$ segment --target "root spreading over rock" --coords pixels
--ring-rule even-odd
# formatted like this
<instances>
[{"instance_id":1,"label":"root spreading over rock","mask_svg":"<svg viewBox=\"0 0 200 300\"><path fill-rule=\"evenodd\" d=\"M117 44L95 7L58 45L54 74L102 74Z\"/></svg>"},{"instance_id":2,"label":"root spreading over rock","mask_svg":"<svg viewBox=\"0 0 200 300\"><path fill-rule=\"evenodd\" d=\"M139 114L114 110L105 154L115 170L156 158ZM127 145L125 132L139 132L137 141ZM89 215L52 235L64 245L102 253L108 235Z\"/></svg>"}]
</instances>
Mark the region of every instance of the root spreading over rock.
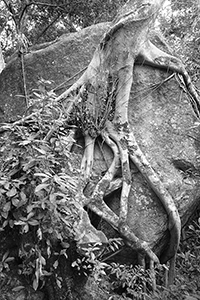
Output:
<instances>
[{"instance_id":1,"label":"root spreading over rock","mask_svg":"<svg viewBox=\"0 0 200 300\"><path fill-rule=\"evenodd\" d=\"M180 239L181 223L178 211L172 197L140 149L128 120L128 107L131 88L134 80L133 70L136 63L150 65L160 69L164 69L181 75L190 96L192 107L197 117L199 117L200 102L187 72L179 59L159 49L150 42L148 37L149 29L155 21L158 12L162 5L163 1L136 1L130 0L121 9L97 48L87 69L77 82L57 98L58 102L62 103L68 119L74 124L78 124L84 134L85 142L85 150L82 161L79 189L77 196L77 200L83 208L85 205L115 228L129 245L143 255L143 261L147 256L151 266L159 261L147 242L139 239L127 223L128 201L131 184L130 160L137 167L159 199L165 210L168 217L168 227L170 234L170 242L163 261L171 260L169 283L173 283L174 263ZM99 135L113 152L113 160L107 171L98 182L90 196L85 196L84 191L92 175L95 140ZM117 172L120 164L122 175L122 185L120 201L120 212L118 216L107 206L103 199Z\"/></svg>"}]
</instances>

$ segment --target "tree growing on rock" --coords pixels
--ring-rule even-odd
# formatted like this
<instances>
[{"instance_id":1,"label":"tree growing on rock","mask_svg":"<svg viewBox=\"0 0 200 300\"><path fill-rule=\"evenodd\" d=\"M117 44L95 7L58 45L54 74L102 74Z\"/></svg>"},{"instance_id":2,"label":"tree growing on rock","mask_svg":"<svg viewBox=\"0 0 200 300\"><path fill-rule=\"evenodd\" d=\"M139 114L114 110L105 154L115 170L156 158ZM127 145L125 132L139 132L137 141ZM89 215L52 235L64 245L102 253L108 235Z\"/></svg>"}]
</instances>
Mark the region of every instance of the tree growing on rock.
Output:
<instances>
[{"instance_id":1,"label":"tree growing on rock","mask_svg":"<svg viewBox=\"0 0 200 300\"><path fill-rule=\"evenodd\" d=\"M130 159L142 174L158 197L165 209L169 219L170 242L163 261L171 260L169 283L173 283L174 262L180 239L181 224L178 211L172 198L140 149L128 121L128 106L130 93L133 80L133 68L136 63L151 65L155 67L172 71L182 75L185 84L191 96L191 103L198 119L200 106L198 95L191 82L190 78L181 61L157 48L148 39L149 28L155 20L158 13L164 1L128 1L119 11L110 28L101 41L87 69L78 81L73 84L68 90L58 97L57 101L63 101L69 119L73 110L83 102L86 107L88 114L83 125L83 133L85 137L85 150L81 166L82 176L82 181L77 201L90 209L109 223L116 229L129 245L143 254L143 262L146 256L149 256L151 266L159 261L146 242L137 238L131 228L127 225L128 199L131 186ZM105 175L100 180L89 198L84 196L84 190L90 178L92 169L95 140L100 134L114 154L113 161ZM103 201L104 193L114 178L119 164L121 165L122 175L122 188L120 202L120 212L118 217ZM99 116L97 112L102 112Z\"/></svg>"},{"instance_id":2,"label":"tree growing on rock","mask_svg":"<svg viewBox=\"0 0 200 300\"><path fill-rule=\"evenodd\" d=\"M52 143L55 134L58 129L67 123L70 129L69 135L75 139L75 134L78 127L84 137L84 152L81 164L81 172L76 187L75 200L80 220L76 225L75 231L77 234L76 239L79 245L84 244L84 239L81 232L85 226L89 228L88 233L93 230L84 208L87 207L101 218L109 223L120 235L126 244L139 253L139 261L143 266L148 265L153 272L154 264L158 263L161 255L158 250L159 257L154 252L151 243L137 236L128 221L130 194L130 190L132 185L131 164L135 166L146 181L163 206L168 220L169 241L166 251L162 251L162 262L170 261L169 283L173 282L174 268L176 253L179 245L181 225L179 214L174 199L153 168L140 148L134 134L134 130L131 126L128 116L131 88L134 83L134 69L136 65L145 65L160 69L181 75L182 83L187 89L190 96L190 103L195 115L199 119L199 100L195 89L181 61L177 58L157 48L149 39L149 32L164 1L160 0L154 1L138 1L130 0L121 8L100 42L88 67L81 77L65 92L55 99L54 104L61 108L60 113L63 118L59 118L54 127L43 137L45 143ZM99 142L99 138L110 151L112 159L105 173L100 176L93 181L94 174L93 169L95 148ZM120 196L120 204L119 215L115 212L105 203L104 199L112 185L112 193L121 187ZM121 174L119 184L113 185L120 168ZM14 125L24 124L31 116L27 116L27 118L17 121ZM104 235L94 232L102 243L106 240ZM38 193L45 186L41 186L36 189ZM72 139L69 148L74 144Z\"/></svg>"}]
</instances>

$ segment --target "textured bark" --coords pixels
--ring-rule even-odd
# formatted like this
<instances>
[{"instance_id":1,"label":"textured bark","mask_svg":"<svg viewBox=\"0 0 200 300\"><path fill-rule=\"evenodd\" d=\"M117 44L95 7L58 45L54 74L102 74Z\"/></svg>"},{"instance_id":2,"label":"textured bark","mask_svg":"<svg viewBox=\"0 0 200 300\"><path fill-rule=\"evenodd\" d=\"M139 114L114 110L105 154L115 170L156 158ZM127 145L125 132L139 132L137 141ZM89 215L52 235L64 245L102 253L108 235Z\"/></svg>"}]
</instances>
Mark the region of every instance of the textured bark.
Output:
<instances>
[{"instance_id":1,"label":"textured bark","mask_svg":"<svg viewBox=\"0 0 200 300\"><path fill-rule=\"evenodd\" d=\"M0 46L0 74L2 72L5 67L5 63L2 51L2 50Z\"/></svg>"},{"instance_id":2,"label":"textured bark","mask_svg":"<svg viewBox=\"0 0 200 300\"><path fill-rule=\"evenodd\" d=\"M135 235L133 230L128 223L128 208L129 196L131 188L131 175L129 158L147 181L149 185L160 201L163 206L168 217L168 227L170 234L170 241L164 255L164 262L170 260L170 283L173 283L173 276L176 253L180 242L181 222L179 214L174 199L140 148L128 120L128 111L129 101L132 84L134 80L133 73L133 69L138 57L144 65L145 64L169 70L182 75L186 87L192 99L192 106L197 117L199 117L199 111L200 105L197 93L191 82L190 78L182 63L179 59L168 54L159 49L150 42L148 36L149 28L155 20L158 12L164 1L128 1L121 9L98 46L87 69L78 81L56 99L59 102L64 102L66 109L66 114L70 115L71 111L82 101L89 103L89 115L95 121L96 125L86 124L84 129L85 137L85 150L82 162L83 177L86 170L87 181L92 173L92 159L95 139L100 135L106 142L105 133L109 135L107 138L112 140L118 148L121 163L122 181L122 188L120 198L119 217L106 205L103 199L105 192L105 188L109 185L116 175L116 151L113 151L114 157L113 162L107 172L102 178L97 185L98 189L93 192L86 200L83 200L83 194L86 184L80 187L80 201L77 197L77 201L81 202L86 205L94 212L108 222L113 228L117 229L128 245L137 251L142 253L144 260L146 255L150 260L150 264L159 262L157 256L153 253L149 243ZM99 106L102 111L104 108L102 102L112 106L113 102L115 107L113 117L108 116L112 111L107 109L102 117L106 116L103 122L98 120L98 116L95 113L95 106ZM87 142L90 137L93 140L89 148ZM102 180L104 184L102 188Z\"/></svg>"}]
</instances>

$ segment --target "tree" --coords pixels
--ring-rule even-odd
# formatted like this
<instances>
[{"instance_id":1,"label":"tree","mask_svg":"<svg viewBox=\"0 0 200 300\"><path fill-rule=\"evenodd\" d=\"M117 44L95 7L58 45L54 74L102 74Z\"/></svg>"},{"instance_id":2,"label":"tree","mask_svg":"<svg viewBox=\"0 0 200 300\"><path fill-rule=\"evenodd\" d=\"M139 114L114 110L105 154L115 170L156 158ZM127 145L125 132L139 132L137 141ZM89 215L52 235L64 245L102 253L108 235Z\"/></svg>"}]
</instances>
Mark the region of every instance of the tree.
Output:
<instances>
[{"instance_id":1,"label":"tree","mask_svg":"<svg viewBox=\"0 0 200 300\"><path fill-rule=\"evenodd\" d=\"M0 49L0 72L4 69L5 65L4 59L3 56L1 46Z\"/></svg>"},{"instance_id":2,"label":"tree","mask_svg":"<svg viewBox=\"0 0 200 300\"><path fill-rule=\"evenodd\" d=\"M189 67L191 76L192 76L193 80L197 80L199 71L199 35L200 26L198 17L199 11L199 1L189 1L183 5L182 1L171 1L168 5L168 13L161 18L161 26L166 38L169 38L169 43L176 53L180 55L185 64Z\"/></svg>"},{"instance_id":3,"label":"tree","mask_svg":"<svg viewBox=\"0 0 200 300\"><path fill-rule=\"evenodd\" d=\"M197 117L199 118L199 103L198 96L184 67L180 60L156 48L148 39L149 28L154 21L163 1L154 2L129 1L121 9L104 36L95 52L92 60L84 74L65 92L56 99L57 105L62 105L65 115L65 122L82 129L85 141L85 150L81 166L81 173L76 200L80 207L80 215L85 216L82 208L86 206L91 210L104 219L118 231L128 245L141 254L142 264L147 259L151 268L159 261L148 243L139 239L127 223L128 199L131 186L130 165L129 158L139 170L161 202L169 218L170 245L164 256L163 261L172 260L170 279L172 284L174 260L179 243L181 226L178 212L173 199L148 161L138 145L128 120L128 105L133 78L133 70L136 63L150 65L156 68L172 71L181 75L190 94L192 107ZM84 192L91 180L94 150L95 143L99 135L108 146L113 154L112 162L105 174L97 181L92 193L86 196ZM120 164L122 172L122 188L120 200L120 213L118 217L105 203L103 199L109 186L114 178ZM48 133L47 141L51 138L57 127ZM72 127L70 135L73 135L76 127ZM82 217L78 229L84 222Z\"/></svg>"},{"instance_id":4,"label":"tree","mask_svg":"<svg viewBox=\"0 0 200 300\"><path fill-rule=\"evenodd\" d=\"M124 2L124 0L114 1L105 1L103 2L98 0L94 1L85 1L77 0L73 1L65 0L61 1L53 0L50 1L46 0L41 2L37 1L23 1L7 0L2 2L0 10L1 12L1 19L2 33L5 37L4 41L2 41L4 51L6 51L7 55L10 55L20 47L20 35L25 37L26 41L26 46L25 48L39 43L52 41L64 33L69 32L73 32L79 29L99 22L111 20L114 16L119 5Z\"/></svg>"},{"instance_id":5,"label":"tree","mask_svg":"<svg viewBox=\"0 0 200 300\"><path fill-rule=\"evenodd\" d=\"M171 236L171 240L169 248L166 254L165 261L172 259L172 274L174 267L174 262L180 239L180 233L181 227L179 215L177 209L171 196L167 191L140 149L133 134L128 121L128 103L133 77L133 67L138 57L144 64L149 64L159 68L165 68L181 74L194 102L193 107L198 118L199 116L199 98L183 65L180 60L156 48L148 39L148 33L149 27L155 18L164 1L151 2L129 1L121 9L114 20L110 29L105 35L96 51L90 64L85 72L77 82L69 89L56 99L59 101L70 101L66 111L69 115L75 106L84 101L90 117L96 120L96 127L87 125L83 130L84 131L86 148L81 167L83 179L83 183L78 196L78 202L83 203L83 206L87 205L91 210L101 216L120 232L124 239L126 239L131 246L141 251L150 258L151 263L158 262L157 258L145 242L141 242L133 233L127 225L128 199L131 183L129 157L147 180L165 208L169 219L169 229ZM92 195L89 199L84 197L83 191L91 175L91 170L93 163L93 156L95 140L99 133L111 148L114 154L113 162L104 176L97 185ZM121 161L122 175L123 180L120 204L120 214L118 218L104 203L103 198L104 192L114 177L119 160ZM100 107L101 113L104 112L99 121L96 112L96 107ZM115 102L113 115L110 117L113 101ZM170 273L170 283L173 283L173 275ZM106 108L109 103L110 111Z\"/></svg>"}]
</instances>

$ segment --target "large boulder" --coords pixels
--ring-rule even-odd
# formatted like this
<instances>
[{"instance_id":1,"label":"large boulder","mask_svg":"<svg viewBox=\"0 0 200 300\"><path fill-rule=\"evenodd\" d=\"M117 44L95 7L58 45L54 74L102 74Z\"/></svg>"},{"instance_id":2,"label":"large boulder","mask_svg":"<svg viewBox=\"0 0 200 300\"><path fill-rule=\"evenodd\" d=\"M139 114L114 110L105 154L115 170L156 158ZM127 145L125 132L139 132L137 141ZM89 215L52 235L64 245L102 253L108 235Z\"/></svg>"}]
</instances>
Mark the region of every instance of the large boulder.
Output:
<instances>
[{"instance_id":1,"label":"large boulder","mask_svg":"<svg viewBox=\"0 0 200 300\"><path fill-rule=\"evenodd\" d=\"M51 81L52 85L47 88L55 88L66 81L75 74L85 68L89 63L96 47L101 37L110 23L101 23L97 25L92 26L75 33L63 35L57 40L51 43L44 44L36 47L39 50L34 50L26 54L24 60L24 74L23 72L22 63L19 56L15 56L7 65L0 76L0 88L1 92L0 99L0 121L16 118L17 115L22 115L26 110L26 100L24 96L24 84L26 84L27 93L30 98L33 89L41 89L41 81ZM66 88L67 84L63 84L62 88ZM59 92L63 91L63 89L59 88ZM73 79L76 80L78 76Z\"/></svg>"},{"instance_id":2,"label":"large boulder","mask_svg":"<svg viewBox=\"0 0 200 300\"><path fill-rule=\"evenodd\" d=\"M182 224L183 227L199 205L200 189L199 148L200 144L198 140L199 132L199 126L190 104L187 94L183 93L175 77L166 82L168 74L160 70L144 66L136 66L134 73L134 79L129 106L129 119L135 136L143 152L165 186L172 196L180 213ZM166 213L158 198L149 186L138 170L132 164L132 186L129 199L129 208L128 221L135 234L142 239L149 242L156 253L162 259L162 252L169 240L168 222ZM119 194L115 193L106 199L109 206L115 211L119 211ZM102 162L102 158L97 157L99 153L97 150L96 154L97 158L95 168L99 172L105 172ZM111 228L103 223L102 228L107 235L111 235Z\"/></svg>"},{"instance_id":3,"label":"large boulder","mask_svg":"<svg viewBox=\"0 0 200 300\"><path fill-rule=\"evenodd\" d=\"M135 66L133 84L129 106L129 119L136 138L143 152L173 198L179 210L183 226L191 216L199 204L200 186L199 180L200 172L198 159L199 155L199 128L187 95L181 88L175 76L168 78L171 74L164 71L145 66ZM22 70L21 60L18 56L8 63L0 76L0 121L12 120L26 112L26 103L24 95L24 84L26 84L27 92L30 97L33 89L40 89L42 80L51 82L50 88L60 93L79 77L81 73L76 75L73 79L67 82L73 75L82 70L87 66L101 37L108 27L109 23L102 23L85 29L79 32L62 36L56 41L44 46L25 55L24 62L24 74ZM159 200L137 169L132 165L132 186L129 201L128 223L138 237L150 243L157 255L161 256L162 252L169 240L169 233L167 227L167 215ZM102 175L112 159L111 153L105 149L104 154L96 146L94 170L97 174ZM117 191L105 199L109 206L117 213L119 209L119 192ZM100 228L109 236L116 234L107 223L101 223ZM106 157L106 163L102 156ZM58 88L63 83L62 87Z\"/></svg>"},{"instance_id":4,"label":"large boulder","mask_svg":"<svg viewBox=\"0 0 200 300\"><path fill-rule=\"evenodd\" d=\"M153 167L173 197L178 207L184 224L197 204L199 196L199 175L198 170L199 144L198 140L199 130L195 123L195 117L187 96L180 87L175 77L169 80L165 80L170 74L164 71L145 66L135 66L134 80L129 107L129 119L140 146ZM0 76L0 120L3 121L16 118L26 112L26 103L24 95L24 83L26 83L27 93L30 98L33 90L41 89L41 81L45 84L45 80L52 83L45 88L55 89L59 94L81 75L81 71L87 66L103 34L109 26L109 23L101 23L82 30L76 33L64 35L54 42L38 46L39 50L34 50L25 55L23 75L20 57L16 57L8 63ZM167 228L167 219L163 208L158 199L138 172L133 172L133 183L130 198L129 213L129 221L130 225L138 236L157 245ZM102 158L97 150L95 167L96 172L100 174L105 171L106 164L102 163ZM114 195L109 203L115 206L119 205L118 201L114 201ZM72 80L67 82L74 74L78 74Z\"/></svg>"}]
</instances>

